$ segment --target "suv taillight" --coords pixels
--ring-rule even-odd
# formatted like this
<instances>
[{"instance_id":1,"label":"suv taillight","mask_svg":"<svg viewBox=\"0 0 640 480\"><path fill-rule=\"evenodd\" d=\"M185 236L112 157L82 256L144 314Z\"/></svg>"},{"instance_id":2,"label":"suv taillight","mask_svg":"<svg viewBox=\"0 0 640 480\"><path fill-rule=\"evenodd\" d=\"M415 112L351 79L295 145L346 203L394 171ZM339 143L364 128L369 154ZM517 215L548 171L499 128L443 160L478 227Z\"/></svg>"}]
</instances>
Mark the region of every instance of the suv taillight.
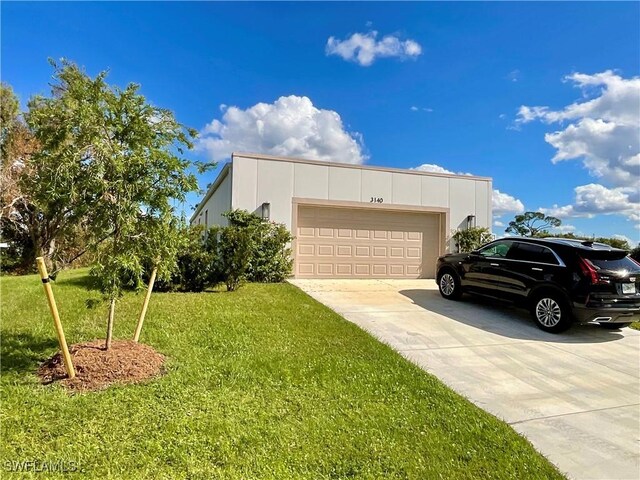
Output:
<instances>
[{"instance_id":1,"label":"suv taillight","mask_svg":"<svg viewBox=\"0 0 640 480\"><path fill-rule=\"evenodd\" d=\"M587 259L580 257L579 260L579 264L582 272L588 280L589 279L590 283L594 285L599 284L610 284L610 280L608 277L604 277L600 276L593 264Z\"/></svg>"}]
</instances>

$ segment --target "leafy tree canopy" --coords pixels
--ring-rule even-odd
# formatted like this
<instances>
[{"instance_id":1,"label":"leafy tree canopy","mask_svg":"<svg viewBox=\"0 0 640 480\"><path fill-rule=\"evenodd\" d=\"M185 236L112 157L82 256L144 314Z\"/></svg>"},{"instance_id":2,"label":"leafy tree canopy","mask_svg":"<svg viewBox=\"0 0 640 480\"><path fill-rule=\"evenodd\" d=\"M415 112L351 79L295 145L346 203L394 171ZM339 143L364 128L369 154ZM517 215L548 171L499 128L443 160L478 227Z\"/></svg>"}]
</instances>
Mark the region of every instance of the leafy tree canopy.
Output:
<instances>
[{"instance_id":1,"label":"leafy tree canopy","mask_svg":"<svg viewBox=\"0 0 640 480\"><path fill-rule=\"evenodd\" d=\"M90 245L97 255L97 262L93 270L103 291L111 301L110 319L112 323L114 303L125 281L139 284L145 264L151 258L160 279L168 278L175 265L175 254L180 246L172 204L185 198L186 193L197 189L196 177L187 171L192 164L184 155L185 150L191 149L196 132L180 124L169 110L153 106L139 92L139 85L131 83L124 89L106 84L106 71L92 78L74 64L63 60L60 64L51 61L54 71L51 97L34 96L30 101L26 120L40 146L32 159L34 174L23 178L23 188L31 193L32 200L45 217L55 219L54 225L60 235L68 234L70 228L82 222L90 236Z\"/></svg>"},{"instance_id":2,"label":"leafy tree canopy","mask_svg":"<svg viewBox=\"0 0 640 480\"><path fill-rule=\"evenodd\" d=\"M516 215L513 221L509 222L509 226L506 228L505 232L521 236L536 237L547 235L549 228L557 227L561 225L561 220L552 216L547 216L541 212L535 212L529 211L522 214Z\"/></svg>"}]
</instances>

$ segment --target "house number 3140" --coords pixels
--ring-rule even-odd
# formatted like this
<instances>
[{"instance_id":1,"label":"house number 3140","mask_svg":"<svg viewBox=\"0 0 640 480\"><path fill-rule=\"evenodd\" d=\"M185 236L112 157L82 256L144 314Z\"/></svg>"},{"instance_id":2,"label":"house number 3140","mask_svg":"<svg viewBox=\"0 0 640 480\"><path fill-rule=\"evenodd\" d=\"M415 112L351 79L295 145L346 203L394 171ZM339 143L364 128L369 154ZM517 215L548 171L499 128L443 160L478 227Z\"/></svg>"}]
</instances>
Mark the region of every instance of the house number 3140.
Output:
<instances>
[{"instance_id":1,"label":"house number 3140","mask_svg":"<svg viewBox=\"0 0 640 480\"><path fill-rule=\"evenodd\" d=\"M371 196L370 203L383 203L383 198L381 197L372 197Z\"/></svg>"}]
</instances>

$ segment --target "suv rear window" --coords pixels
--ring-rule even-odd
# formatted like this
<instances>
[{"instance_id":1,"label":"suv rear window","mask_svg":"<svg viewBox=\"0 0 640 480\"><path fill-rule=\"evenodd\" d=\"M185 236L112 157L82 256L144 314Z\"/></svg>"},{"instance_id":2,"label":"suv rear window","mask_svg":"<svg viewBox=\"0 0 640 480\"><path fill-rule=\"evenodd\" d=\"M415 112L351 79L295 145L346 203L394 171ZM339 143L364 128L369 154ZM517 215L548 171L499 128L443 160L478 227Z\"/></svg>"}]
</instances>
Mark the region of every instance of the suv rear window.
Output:
<instances>
[{"instance_id":1,"label":"suv rear window","mask_svg":"<svg viewBox=\"0 0 640 480\"><path fill-rule=\"evenodd\" d=\"M512 248L509 251L507 258L515 260L558 265L559 263L555 255L549 248L544 246L526 243L516 242Z\"/></svg>"},{"instance_id":2,"label":"suv rear window","mask_svg":"<svg viewBox=\"0 0 640 480\"><path fill-rule=\"evenodd\" d=\"M614 271L622 270L633 271L640 271L640 266L634 262L631 258L627 257L619 258L593 258L587 255L586 258L598 269Z\"/></svg>"}]
</instances>

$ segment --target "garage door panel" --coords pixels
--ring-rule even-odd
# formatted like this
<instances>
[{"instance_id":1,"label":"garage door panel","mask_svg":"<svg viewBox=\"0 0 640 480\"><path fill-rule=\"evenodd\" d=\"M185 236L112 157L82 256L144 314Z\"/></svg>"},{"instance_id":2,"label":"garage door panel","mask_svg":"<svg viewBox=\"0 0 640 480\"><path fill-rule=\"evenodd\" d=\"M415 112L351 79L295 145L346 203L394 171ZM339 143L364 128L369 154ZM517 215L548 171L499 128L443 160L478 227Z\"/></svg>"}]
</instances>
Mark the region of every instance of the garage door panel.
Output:
<instances>
[{"instance_id":1,"label":"garage door panel","mask_svg":"<svg viewBox=\"0 0 640 480\"><path fill-rule=\"evenodd\" d=\"M372 270L372 271L374 275L387 276L387 265L375 265L374 263Z\"/></svg>"},{"instance_id":2,"label":"garage door panel","mask_svg":"<svg viewBox=\"0 0 640 480\"><path fill-rule=\"evenodd\" d=\"M334 272L334 265L331 263L318 263L317 266L317 274L320 276L332 276Z\"/></svg>"},{"instance_id":3,"label":"garage door panel","mask_svg":"<svg viewBox=\"0 0 640 480\"><path fill-rule=\"evenodd\" d=\"M326 207L300 206L298 216L296 259L296 277L360 277L381 278L385 277L410 278L432 276L439 249L440 223L439 214Z\"/></svg>"},{"instance_id":4,"label":"garage door panel","mask_svg":"<svg viewBox=\"0 0 640 480\"><path fill-rule=\"evenodd\" d=\"M309 263L298 262L297 266L298 268L298 272L299 274L310 275L314 275L315 273L315 264Z\"/></svg>"},{"instance_id":5,"label":"garage door panel","mask_svg":"<svg viewBox=\"0 0 640 480\"><path fill-rule=\"evenodd\" d=\"M353 272L357 275L370 275L371 267L369 264L355 264L355 272Z\"/></svg>"},{"instance_id":6,"label":"garage door panel","mask_svg":"<svg viewBox=\"0 0 640 480\"><path fill-rule=\"evenodd\" d=\"M312 244L305 244L299 243L298 246L298 255L301 256L314 256L315 248L316 247Z\"/></svg>"},{"instance_id":7,"label":"garage door panel","mask_svg":"<svg viewBox=\"0 0 640 480\"><path fill-rule=\"evenodd\" d=\"M336 264L336 274L338 275L351 276L353 273L353 269L351 264Z\"/></svg>"},{"instance_id":8,"label":"garage door panel","mask_svg":"<svg viewBox=\"0 0 640 480\"><path fill-rule=\"evenodd\" d=\"M389 275L392 276L404 276L405 273L403 265L393 265L393 264L389 266Z\"/></svg>"},{"instance_id":9,"label":"garage door panel","mask_svg":"<svg viewBox=\"0 0 640 480\"><path fill-rule=\"evenodd\" d=\"M301 237L311 237L311 238L315 237L315 228L311 227L301 227L299 228L298 229L298 236Z\"/></svg>"},{"instance_id":10,"label":"garage door panel","mask_svg":"<svg viewBox=\"0 0 640 480\"><path fill-rule=\"evenodd\" d=\"M334 246L332 245L318 245L318 256L333 256L334 254Z\"/></svg>"}]
</instances>

